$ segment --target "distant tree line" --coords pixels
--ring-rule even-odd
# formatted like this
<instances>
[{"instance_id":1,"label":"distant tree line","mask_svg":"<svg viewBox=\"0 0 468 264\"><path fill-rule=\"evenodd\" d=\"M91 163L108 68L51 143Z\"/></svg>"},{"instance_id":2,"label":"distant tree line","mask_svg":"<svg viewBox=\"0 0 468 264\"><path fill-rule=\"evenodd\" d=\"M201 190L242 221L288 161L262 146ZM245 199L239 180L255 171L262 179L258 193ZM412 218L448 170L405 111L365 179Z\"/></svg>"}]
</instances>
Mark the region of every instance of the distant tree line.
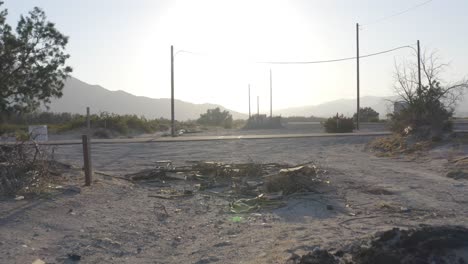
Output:
<instances>
[{"instance_id":1,"label":"distant tree line","mask_svg":"<svg viewBox=\"0 0 468 264\"><path fill-rule=\"evenodd\" d=\"M3 121L0 125L0 134L18 131L26 131L28 125L48 125L51 132L63 132L78 129L86 128L86 116L79 114L63 113L41 112L23 114L15 113L3 116ZM123 135L127 135L133 132L153 133L159 131L167 131L170 127L170 120L162 118L156 119L148 119L142 116L132 115L120 115L106 112L90 115L91 125L92 129L102 129L116 132ZM176 128L179 129L183 127L186 129L195 126L193 123L176 121Z\"/></svg>"}]
</instances>

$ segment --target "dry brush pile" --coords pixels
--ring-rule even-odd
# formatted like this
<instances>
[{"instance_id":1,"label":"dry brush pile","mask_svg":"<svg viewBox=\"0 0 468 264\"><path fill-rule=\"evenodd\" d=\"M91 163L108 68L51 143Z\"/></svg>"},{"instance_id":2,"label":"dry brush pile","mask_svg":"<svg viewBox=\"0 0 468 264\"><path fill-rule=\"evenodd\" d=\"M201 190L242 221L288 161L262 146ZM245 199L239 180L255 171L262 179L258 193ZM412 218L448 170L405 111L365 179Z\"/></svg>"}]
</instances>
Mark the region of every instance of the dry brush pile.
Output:
<instances>
[{"instance_id":1,"label":"dry brush pile","mask_svg":"<svg viewBox=\"0 0 468 264\"><path fill-rule=\"evenodd\" d=\"M9 145L0 145L0 196L9 196L22 194L37 193L41 192L50 181L50 174L49 169L51 165L51 156L48 151L34 142L20 142L20 143Z\"/></svg>"},{"instance_id":2,"label":"dry brush pile","mask_svg":"<svg viewBox=\"0 0 468 264\"><path fill-rule=\"evenodd\" d=\"M417 139L415 137L396 134L392 134L394 135L384 137L380 137L373 140L367 144L366 148L372 152L374 152L379 156L392 156L402 154L409 154L417 152L429 150L435 143L430 140Z\"/></svg>"},{"instance_id":3,"label":"dry brush pile","mask_svg":"<svg viewBox=\"0 0 468 264\"><path fill-rule=\"evenodd\" d=\"M192 165L175 167L169 161L162 166L132 174L126 175L126 179L143 183L148 181L167 184L171 181L183 181L192 187L187 190L172 192L168 194L155 194L150 196L163 199L173 199L192 195L196 192L201 192L219 195L231 200L230 209L231 213L246 213L266 208L278 207L284 204L281 200L291 194L316 191L322 187L329 184L327 172L310 163L295 166L273 163L264 164L256 163L227 164L219 162L196 161ZM178 185L174 183L167 186Z\"/></svg>"}]
</instances>

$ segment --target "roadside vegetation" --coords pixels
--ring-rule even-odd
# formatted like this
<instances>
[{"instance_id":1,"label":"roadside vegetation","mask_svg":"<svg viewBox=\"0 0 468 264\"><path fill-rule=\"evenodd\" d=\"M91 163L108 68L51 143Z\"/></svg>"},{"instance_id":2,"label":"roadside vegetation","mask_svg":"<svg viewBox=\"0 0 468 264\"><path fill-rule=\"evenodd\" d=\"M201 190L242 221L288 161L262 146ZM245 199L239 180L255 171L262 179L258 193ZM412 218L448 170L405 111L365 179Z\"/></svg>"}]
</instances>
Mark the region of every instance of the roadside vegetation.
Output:
<instances>
[{"instance_id":1,"label":"roadside vegetation","mask_svg":"<svg viewBox=\"0 0 468 264\"><path fill-rule=\"evenodd\" d=\"M360 108L359 113L359 121L362 122L379 122L379 113L370 107L363 107L365 108ZM357 114L356 112L353 116L353 119L355 123L357 120Z\"/></svg>"},{"instance_id":2,"label":"roadside vegetation","mask_svg":"<svg viewBox=\"0 0 468 264\"><path fill-rule=\"evenodd\" d=\"M40 112L25 114L13 114L9 116L4 116L0 125L0 134L12 134L16 136L26 134L28 125L47 125L50 133L62 133L86 128L86 116L79 114L62 113ZM135 115L121 115L105 112L98 114L94 114L90 116L91 126L97 137L103 138L110 137L114 134L119 135L128 135L142 133L151 133L168 131L171 123L169 119L148 119L144 117L140 117ZM194 130L198 126L193 122L189 121L185 122L176 121L176 129Z\"/></svg>"},{"instance_id":3,"label":"roadside vegetation","mask_svg":"<svg viewBox=\"0 0 468 264\"><path fill-rule=\"evenodd\" d=\"M4 1L0 1L0 136L6 132L17 132L20 141L14 145L0 145L0 196L33 193L40 193L48 185L53 174L52 169L53 153L35 144L24 144L27 137L25 122L11 122L15 118L35 111L42 105L47 107L53 97L61 98L65 80L70 76L72 68L66 64L70 56L65 52L68 41L68 37L61 33L52 22L48 21L45 12L36 6L27 15L21 15L19 19L13 18L7 19L8 10L3 8ZM16 25L11 26L7 21L18 21ZM24 196L18 196L17 199L24 199Z\"/></svg>"},{"instance_id":4,"label":"roadside vegetation","mask_svg":"<svg viewBox=\"0 0 468 264\"><path fill-rule=\"evenodd\" d=\"M324 127L326 132L329 133L348 133L353 131L355 127L353 118L348 118L342 115L338 115L338 112L337 115L327 119L326 121L322 122L323 127Z\"/></svg>"},{"instance_id":5,"label":"roadside vegetation","mask_svg":"<svg viewBox=\"0 0 468 264\"><path fill-rule=\"evenodd\" d=\"M414 135L421 138L439 140L443 135L452 130L451 119L453 115L455 106L459 101L468 86L468 80L461 80L454 83L448 83L441 78L448 65L440 62L435 53L428 54L423 54L421 61L421 73L422 77L421 84L419 86L417 65L405 63L396 66L395 75L395 84L394 89L398 97L398 102L404 107L390 115L390 127L393 132L406 135Z\"/></svg>"},{"instance_id":6,"label":"roadside vegetation","mask_svg":"<svg viewBox=\"0 0 468 264\"><path fill-rule=\"evenodd\" d=\"M208 109L206 113L200 115L200 117L197 121L199 124L207 126L214 126L225 127L223 128L229 129L233 127L233 120L232 116L229 112L225 110L223 111L218 107L213 109Z\"/></svg>"},{"instance_id":7,"label":"roadside vegetation","mask_svg":"<svg viewBox=\"0 0 468 264\"><path fill-rule=\"evenodd\" d=\"M233 119L229 111L221 111L219 107L212 109L208 109L206 113L200 115L200 118L195 122L203 127L200 128L205 130L211 127L218 127L228 129L238 129L244 127L248 121L241 119Z\"/></svg>"},{"instance_id":8,"label":"roadside vegetation","mask_svg":"<svg viewBox=\"0 0 468 264\"><path fill-rule=\"evenodd\" d=\"M449 140L453 137L452 133L452 119L455 106L468 87L468 80L461 80L451 84L441 79L442 74L447 67L447 64L441 63L435 53L428 55L424 53L421 59L421 84L419 84L418 71L417 63L404 63L395 65L395 82L394 89L399 98L394 103L396 107L393 113L388 115L390 129L394 135L383 138L376 139L369 144L370 149L382 153L390 154L407 153L430 148L434 143Z\"/></svg>"},{"instance_id":9,"label":"roadside vegetation","mask_svg":"<svg viewBox=\"0 0 468 264\"><path fill-rule=\"evenodd\" d=\"M27 139L28 126L33 125L47 125L49 133L56 134L66 133L72 131L78 131L87 127L85 115L66 113L40 112L33 112L31 113L15 113L5 114L0 116L0 136L4 135L15 137L19 139ZM90 115L90 121L93 132L93 136L99 138L109 138L117 136L127 136L146 133L169 132L171 125L171 120L163 118L149 119L143 116L131 115L121 115L105 112ZM210 127L235 128L240 128L244 126L246 122L245 120L234 120L228 111L222 111L218 108L209 110L196 121L175 121L175 130L185 130L185 133L196 132L209 129Z\"/></svg>"}]
</instances>

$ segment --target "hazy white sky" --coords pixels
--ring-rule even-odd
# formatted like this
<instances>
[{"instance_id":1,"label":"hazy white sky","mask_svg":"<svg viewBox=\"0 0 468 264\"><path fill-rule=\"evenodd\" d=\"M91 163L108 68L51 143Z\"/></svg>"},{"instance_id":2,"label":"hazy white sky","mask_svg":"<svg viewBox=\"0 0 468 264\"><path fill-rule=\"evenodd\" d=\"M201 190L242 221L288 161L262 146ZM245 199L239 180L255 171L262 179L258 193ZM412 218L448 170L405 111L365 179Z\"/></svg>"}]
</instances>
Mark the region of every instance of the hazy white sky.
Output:
<instances>
[{"instance_id":1,"label":"hazy white sky","mask_svg":"<svg viewBox=\"0 0 468 264\"><path fill-rule=\"evenodd\" d=\"M247 112L247 85L251 83L252 97L260 96L262 112L267 112L269 108L269 68L273 70L274 109L296 106L315 104L335 99L356 97L356 61L325 64L303 65L266 65L254 63L258 61L299 61L322 60L355 56L355 22L363 24L361 34L361 55L415 43L419 38L423 48L438 50L441 57L451 63L451 70L447 77L454 80L468 76L468 15L468 0L435 0L409 12L375 24L366 24L425 2L424 0L396 0L392 1L360 0L288 0L231 0L183 0L179 1L153 0L86 0L74 1L52 0L6 0L5 5L10 11L10 23L16 22L19 15L37 6L43 8L51 21L55 22L60 30L70 37L69 52L72 56L69 63L74 69L74 76L88 83L97 84L111 90L123 90L133 94L157 98L170 97L170 45L174 45L175 49L191 51L198 54L178 53L175 60L176 99L199 103L217 103L241 112ZM411 55L412 51L408 49L361 60L361 95L391 95L394 59L402 59Z\"/></svg>"}]
</instances>

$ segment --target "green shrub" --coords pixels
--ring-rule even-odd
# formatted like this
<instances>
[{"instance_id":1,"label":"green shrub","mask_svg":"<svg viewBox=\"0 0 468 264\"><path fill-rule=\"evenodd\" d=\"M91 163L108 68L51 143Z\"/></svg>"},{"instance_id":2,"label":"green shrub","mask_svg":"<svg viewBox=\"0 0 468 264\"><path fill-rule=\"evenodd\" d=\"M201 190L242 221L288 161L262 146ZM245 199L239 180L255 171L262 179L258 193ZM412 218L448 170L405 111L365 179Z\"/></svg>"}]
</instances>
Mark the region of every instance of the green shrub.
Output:
<instances>
[{"instance_id":1,"label":"green shrub","mask_svg":"<svg viewBox=\"0 0 468 264\"><path fill-rule=\"evenodd\" d=\"M205 114L201 114L200 117L196 122L202 125L213 126L220 126L226 128L232 128L233 122L232 115L227 111L223 111L218 107L213 109L208 109L206 113Z\"/></svg>"},{"instance_id":2,"label":"green shrub","mask_svg":"<svg viewBox=\"0 0 468 264\"><path fill-rule=\"evenodd\" d=\"M434 99L441 93L433 92L436 94L429 93L429 95L424 94L418 95L415 100L408 104L407 107L399 111L389 115L391 119L389 123L391 131L404 135L413 134L421 138L432 138L436 139L441 137L441 135L445 132L451 131L453 125L450 119L453 113L453 109L445 107L438 99Z\"/></svg>"},{"instance_id":3,"label":"green shrub","mask_svg":"<svg viewBox=\"0 0 468 264\"><path fill-rule=\"evenodd\" d=\"M15 134L16 140L21 141L27 141L31 139L31 135L25 131L20 131L22 130L15 132Z\"/></svg>"},{"instance_id":4,"label":"green shrub","mask_svg":"<svg viewBox=\"0 0 468 264\"><path fill-rule=\"evenodd\" d=\"M329 118L324 122L322 124L324 127L326 132L329 133L345 133L352 132L355 127L354 123L353 118L347 118L342 115L340 116L336 115L336 116Z\"/></svg>"},{"instance_id":5,"label":"green shrub","mask_svg":"<svg viewBox=\"0 0 468 264\"><path fill-rule=\"evenodd\" d=\"M379 113L370 107L366 107L364 108L360 108L359 113L359 121L362 122L379 122ZM353 119L356 123L357 118L357 114L356 112L353 116Z\"/></svg>"},{"instance_id":6,"label":"green shrub","mask_svg":"<svg viewBox=\"0 0 468 264\"><path fill-rule=\"evenodd\" d=\"M9 124L0 124L0 136L6 134L13 134L21 132L27 132L27 128L25 125Z\"/></svg>"}]
</instances>

